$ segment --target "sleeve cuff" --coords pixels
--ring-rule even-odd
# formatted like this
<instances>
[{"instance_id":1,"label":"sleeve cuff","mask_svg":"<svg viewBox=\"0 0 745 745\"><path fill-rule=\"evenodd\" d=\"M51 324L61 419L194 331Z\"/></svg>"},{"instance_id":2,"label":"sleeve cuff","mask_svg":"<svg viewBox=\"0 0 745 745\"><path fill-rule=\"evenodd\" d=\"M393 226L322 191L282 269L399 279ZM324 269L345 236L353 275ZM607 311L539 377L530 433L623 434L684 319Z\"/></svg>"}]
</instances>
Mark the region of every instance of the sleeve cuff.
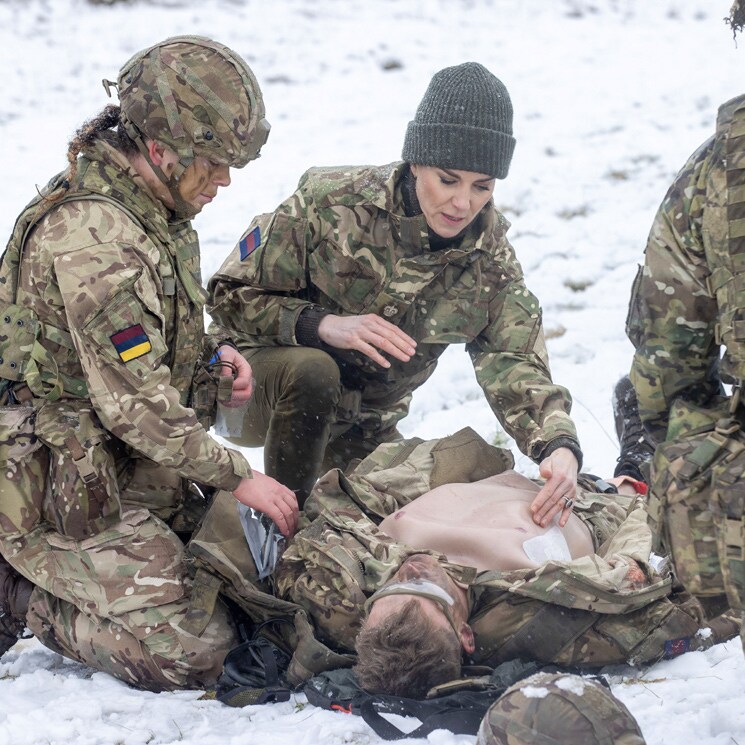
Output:
<instances>
[{"instance_id":1,"label":"sleeve cuff","mask_svg":"<svg viewBox=\"0 0 745 745\"><path fill-rule=\"evenodd\" d=\"M226 448L234 472L233 475L229 476L225 482L219 485L219 488L232 492L236 489L243 478L252 478L252 473L251 468L246 459L240 452L229 448Z\"/></svg>"},{"instance_id":2,"label":"sleeve cuff","mask_svg":"<svg viewBox=\"0 0 745 745\"><path fill-rule=\"evenodd\" d=\"M577 460L578 466L578 472L581 471L583 460L583 454L578 442L573 438L561 436L554 439L547 443L535 456L535 460L540 463L553 452L560 448L567 448L572 452Z\"/></svg>"},{"instance_id":3,"label":"sleeve cuff","mask_svg":"<svg viewBox=\"0 0 745 745\"><path fill-rule=\"evenodd\" d=\"M231 339L227 338L222 338L215 341L215 350L219 349L219 347L224 346L228 346L240 352L238 347Z\"/></svg>"},{"instance_id":4,"label":"sleeve cuff","mask_svg":"<svg viewBox=\"0 0 745 745\"><path fill-rule=\"evenodd\" d=\"M295 335L297 342L300 346L319 348L325 347L318 335L318 328L323 318L331 313L318 305L310 305L303 309L298 318L295 329Z\"/></svg>"}]
</instances>

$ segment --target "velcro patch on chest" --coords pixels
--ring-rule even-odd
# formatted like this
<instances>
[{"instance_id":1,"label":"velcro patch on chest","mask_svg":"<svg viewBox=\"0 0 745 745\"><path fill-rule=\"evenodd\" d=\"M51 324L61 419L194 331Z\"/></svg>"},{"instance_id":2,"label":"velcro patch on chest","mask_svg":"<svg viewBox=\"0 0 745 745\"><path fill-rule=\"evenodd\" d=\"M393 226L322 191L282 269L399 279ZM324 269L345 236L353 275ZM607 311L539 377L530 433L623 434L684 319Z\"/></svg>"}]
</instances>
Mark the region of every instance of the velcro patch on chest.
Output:
<instances>
[{"instance_id":1,"label":"velcro patch on chest","mask_svg":"<svg viewBox=\"0 0 745 745\"><path fill-rule=\"evenodd\" d=\"M261 239L260 226L257 226L243 237L239 242L240 260L243 261L249 257L261 244Z\"/></svg>"},{"instance_id":2,"label":"velcro patch on chest","mask_svg":"<svg viewBox=\"0 0 745 745\"><path fill-rule=\"evenodd\" d=\"M151 351L151 343L146 333L140 324L136 324L114 334L110 337L113 344L122 361L127 362L140 357Z\"/></svg>"}]
</instances>

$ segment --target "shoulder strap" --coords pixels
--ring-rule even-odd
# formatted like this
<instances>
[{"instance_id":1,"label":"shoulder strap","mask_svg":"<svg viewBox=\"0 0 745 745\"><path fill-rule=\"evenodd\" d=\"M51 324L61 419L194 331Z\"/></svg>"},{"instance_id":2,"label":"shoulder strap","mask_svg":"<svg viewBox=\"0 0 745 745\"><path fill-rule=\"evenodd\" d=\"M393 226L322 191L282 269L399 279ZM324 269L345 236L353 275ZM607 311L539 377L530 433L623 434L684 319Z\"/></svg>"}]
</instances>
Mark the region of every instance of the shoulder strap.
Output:
<instances>
[{"instance_id":1,"label":"shoulder strap","mask_svg":"<svg viewBox=\"0 0 745 745\"><path fill-rule=\"evenodd\" d=\"M99 201L113 204L139 225L143 224L133 212L118 202L102 194L94 193L86 189L70 191L63 172L56 175L36 198L32 200L16 221L14 232L0 261L0 283L4 286L0 295L3 312L2 317L7 322L13 321L20 328L15 330L16 338L22 332L18 329L25 327L23 343L19 344L19 338L9 340L16 354L24 352L16 363L10 363L0 373L4 379L16 382L23 381L36 397L54 401L64 393L80 398L88 396L87 383L82 379L70 376L60 371L56 361L39 340L43 337L67 349L74 349L70 333L47 323L41 323L32 308L17 306L19 276L25 248L30 233L50 211L63 204L75 201ZM82 158L77 178L82 182L90 165L90 161ZM68 190L60 199L51 200L46 197L62 188ZM11 356L5 353L2 357L10 360Z\"/></svg>"},{"instance_id":2,"label":"shoulder strap","mask_svg":"<svg viewBox=\"0 0 745 745\"><path fill-rule=\"evenodd\" d=\"M393 741L408 738L424 738L437 729L444 729L456 734L476 735L482 719L489 706L498 698L499 692L491 691L472 695L472 701L462 707L444 706L436 701L418 701L402 698L397 700L393 697L376 697L371 695L362 701L359 710L360 715L378 736L388 741ZM404 732L382 716L380 712L416 717L423 722L415 731Z\"/></svg>"},{"instance_id":3,"label":"shoulder strap","mask_svg":"<svg viewBox=\"0 0 745 745\"><path fill-rule=\"evenodd\" d=\"M437 686L429 691L425 700L388 695L367 693L360 688L353 671L348 669L327 671L307 681L302 690L312 705L348 714L359 714L380 738L391 741L407 738L423 738L436 729L446 729L456 734L476 735L483 716L494 701L511 686L541 669L560 670L554 666L543 666L536 662L516 659L499 665L496 669L478 668L479 673L490 673L486 675L469 676ZM382 714L394 714L418 718L422 723L416 730L406 733L386 719ZM470 666L469 672L473 673L478 669Z\"/></svg>"}]
</instances>

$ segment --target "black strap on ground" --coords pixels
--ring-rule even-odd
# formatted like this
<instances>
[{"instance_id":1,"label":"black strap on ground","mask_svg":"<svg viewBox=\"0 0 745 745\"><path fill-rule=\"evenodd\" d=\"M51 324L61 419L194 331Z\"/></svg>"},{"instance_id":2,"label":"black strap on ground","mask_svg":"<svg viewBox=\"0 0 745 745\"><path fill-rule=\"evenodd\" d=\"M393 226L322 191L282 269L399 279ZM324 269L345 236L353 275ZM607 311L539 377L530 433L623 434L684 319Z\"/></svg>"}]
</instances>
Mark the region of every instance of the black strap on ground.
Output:
<instances>
[{"instance_id":1,"label":"black strap on ground","mask_svg":"<svg viewBox=\"0 0 745 745\"><path fill-rule=\"evenodd\" d=\"M479 697L483 699L478 706L458 708L450 706L444 707L436 701L415 701L401 698L394 702L394 697L385 697L381 700L371 696L361 702L359 710L360 715L376 734L384 740L391 741L407 738L424 738L435 729L444 729L456 734L476 735L487 707L499 696L496 692L489 694L483 691ZM380 712L418 718L423 723L413 731L405 732L389 721Z\"/></svg>"}]
</instances>

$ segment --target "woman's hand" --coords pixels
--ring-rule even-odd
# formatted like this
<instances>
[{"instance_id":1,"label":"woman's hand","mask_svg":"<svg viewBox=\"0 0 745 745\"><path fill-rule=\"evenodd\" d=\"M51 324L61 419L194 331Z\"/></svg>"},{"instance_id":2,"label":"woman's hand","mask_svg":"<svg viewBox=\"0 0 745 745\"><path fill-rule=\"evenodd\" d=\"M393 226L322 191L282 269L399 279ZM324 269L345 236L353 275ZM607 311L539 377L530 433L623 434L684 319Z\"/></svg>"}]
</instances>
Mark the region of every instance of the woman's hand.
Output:
<instances>
[{"instance_id":1,"label":"woman's hand","mask_svg":"<svg viewBox=\"0 0 745 745\"><path fill-rule=\"evenodd\" d=\"M254 383L251 367L242 355L234 347L227 345L221 345L217 353L222 364L220 375L233 375L232 395L229 401L219 401L222 405L232 408L237 408L247 403L253 393Z\"/></svg>"},{"instance_id":2,"label":"woman's hand","mask_svg":"<svg viewBox=\"0 0 745 745\"><path fill-rule=\"evenodd\" d=\"M282 534L287 538L291 537L297 528L298 514L298 503L294 492L272 478L254 470L252 478L243 478L233 493L239 502L264 514L274 521Z\"/></svg>"},{"instance_id":3,"label":"woman's hand","mask_svg":"<svg viewBox=\"0 0 745 745\"><path fill-rule=\"evenodd\" d=\"M555 450L541 462L539 469L540 475L546 482L534 499L530 507L534 522L542 527L546 527L555 515L562 513L559 522L559 527L564 527L571 513L571 507L577 494L577 483L578 463L576 457L569 449L560 447Z\"/></svg>"},{"instance_id":4,"label":"woman's hand","mask_svg":"<svg viewBox=\"0 0 745 745\"><path fill-rule=\"evenodd\" d=\"M367 314L359 316L346 316L328 315L324 317L318 327L318 335L321 340L330 346L341 349L354 349L363 353L382 367L389 368L391 363L383 357L378 350L382 351L403 362L408 362L415 352L416 342L393 324L374 314Z\"/></svg>"}]
</instances>

